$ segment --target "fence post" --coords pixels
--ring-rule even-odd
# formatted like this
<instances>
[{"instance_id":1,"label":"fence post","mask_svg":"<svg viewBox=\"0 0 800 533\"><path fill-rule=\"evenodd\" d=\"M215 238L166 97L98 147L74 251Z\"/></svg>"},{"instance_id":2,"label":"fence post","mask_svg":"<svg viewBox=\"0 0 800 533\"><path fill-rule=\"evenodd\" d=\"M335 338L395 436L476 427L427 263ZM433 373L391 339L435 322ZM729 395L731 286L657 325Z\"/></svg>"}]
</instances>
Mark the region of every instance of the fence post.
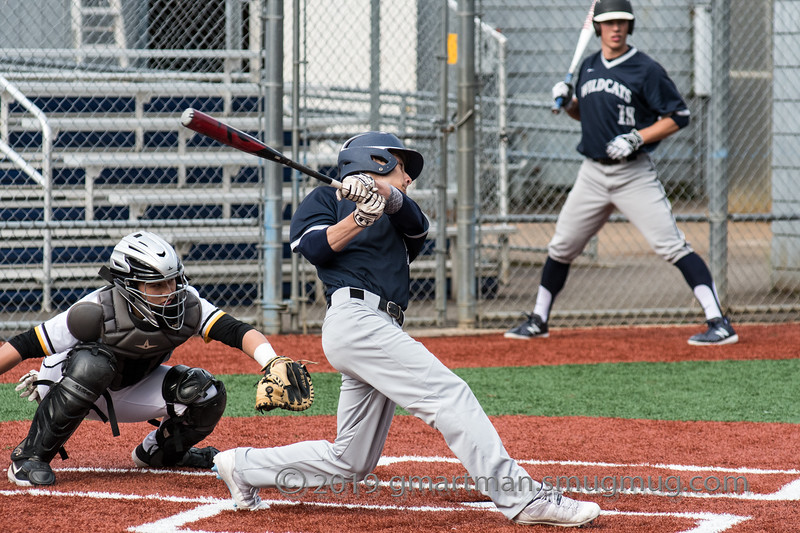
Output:
<instances>
[{"instance_id":1,"label":"fence post","mask_svg":"<svg viewBox=\"0 0 800 533\"><path fill-rule=\"evenodd\" d=\"M282 297L282 205L283 169L280 165L269 163L263 166L264 186L264 205L263 209L264 223L263 262L262 327L265 334L279 334L281 329L281 320L280 313L284 308ZM264 48L265 62L263 83L265 92L264 107L266 144L283 152L283 0L267 0L265 44Z\"/></svg>"},{"instance_id":2,"label":"fence post","mask_svg":"<svg viewBox=\"0 0 800 533\"><path fill-rule=\"evenodd\" d=\"M729 179L728 170L729 154L728 123L730 87L730 62L729 58L730 38L730 3L725 0L714 0L712 5L713 57L712 86L710 102L708 131L710 156L707 188L710 224L709 231L709 256L710 268L717 290L720 302L724 306L727 299L727 245L728 185Z\"/></svg>"},{"instance_id":3,"label":"fence post","mask_svg":"<svg viewBox=\"0 0 800 533\"><path fill-rule=\"evenodd\" d=\"M447 318L447 225L448 218L447 207L448 203L447 199L449 118L449 97L448 92L449 56L448 51L449 27L449 2L443 2L441 13L441 51L442 51L439 89L441 118L440 131L440 154L441 168L436 185L437 197L437 233L435 237L436 273L435 301L437 314L436 323L440 326L445 326Z\"/></svg>"},{"instance_id":4,"label":"fence post","mask_svg":"<svg viewBox=\"0 0 800 533\"><path fill-rule=\"evenodd\" d=\"M457 149L458 153L456 167L458 184L457 193L457 294L458 326L465 328L473 327L475 323L476 308L475 249L475 227L476 223L475 202L475 113L476 87L475 60L475 0L459 0L459 21L458 56Z\"/></svg>"},{"instance_id":5,"label":"fence post","mask_svg":"<svg viewBox=\"0 0 800 533\"><path fill-rule=\"evenodd\" d=\"M370 11L370 120L370 129L376 131L381 129L380 100L380 32L381 28L380 7L380 0L371 0Z\"/></svg>"}]
</instances>

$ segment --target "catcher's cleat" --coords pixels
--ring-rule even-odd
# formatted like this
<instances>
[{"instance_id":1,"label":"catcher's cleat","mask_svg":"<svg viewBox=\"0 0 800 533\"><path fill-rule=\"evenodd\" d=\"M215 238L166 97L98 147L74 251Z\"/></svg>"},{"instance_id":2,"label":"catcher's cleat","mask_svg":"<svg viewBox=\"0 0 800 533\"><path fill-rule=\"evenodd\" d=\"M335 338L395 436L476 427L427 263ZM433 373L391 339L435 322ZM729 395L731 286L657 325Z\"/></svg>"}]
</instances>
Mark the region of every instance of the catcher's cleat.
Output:
<instances>
[{"instance_id":1,"label":"catcher's cleat","mask_svg":"<svg viewBox=\"0 0 800 533\"><path fill-rule=\"evenodd\" d=\"M43 486L54 485L56 478L49 464L45 462L33 459L22 459L24 460L13 461L9 467L8 472L8 477L9 481L19 486L27 487L36 486Z\"/></svg>"},{"instance_id":2,"label":"catcher's cleat","mask_svg":"<svg viewBox=\"0 0 800 533\"><path fill-rule=\"evenodd\" d=\"M519 339L525 340L536 337L541 338L545 338L549 336L548 327L547 323L537 314L529 314L527 320L521 324L505 332L504 337L506 338Z\"/></svg>"},{"instance_id":3,"label":"catcher's cleat","mask_svg":"<svg viewBox=\"0 0 800 533\"><path fill-rule=\"evenodd\" d=\"M235 471L235 449L231 449L220 453L215 456L213 469L217 474L217 478L224 481L234 501L234 506L237 510L248 510L253 511L268 508L269 505L263 502L258 494L260 489L246 484Z\"/></svg>"},{"instance_id":4,"label":"catcher's cleat","mask_svg":"<svg viewBox=\"0 0 800 533\"><path fill-rule=\"evenodd\" d=\"M210 447L199 448L191 447L175 465L169 465L153 464L152 455L145 450L143 445L139 444L133 451L131 456L135 465L139 467L161 467L165 466L184 467L204 469L210 469L214 466L213 459L219 452L218 448Z\"/></svg>"},{"instance_id":5,"label":"catcher's cleat","mask_svg":"<svg viewBox=\"0 0 800 533\"><path fill-rule=\"evenodd\" d=\"M597 503L578 501L567 497L555 490L547 490L543 488L532 502L525 507L512 521L524 525L535 525L539 524L566 527L578 527L589 523L599 516L601 509Z\"/></svg>"},{"instance_id":6,"label":"catcher's cleat","mask_svg":"<svg viewBox=\"0 0 800 533\"><path fill-rule=\"evenodd\" d=\"M727 317L719 317L707 321L708 328L706 332L694 335L688 339L688 344L697 346L712 345L721 345L738 343L738 336L732 327Z\"/></svg>"}]
</instances>

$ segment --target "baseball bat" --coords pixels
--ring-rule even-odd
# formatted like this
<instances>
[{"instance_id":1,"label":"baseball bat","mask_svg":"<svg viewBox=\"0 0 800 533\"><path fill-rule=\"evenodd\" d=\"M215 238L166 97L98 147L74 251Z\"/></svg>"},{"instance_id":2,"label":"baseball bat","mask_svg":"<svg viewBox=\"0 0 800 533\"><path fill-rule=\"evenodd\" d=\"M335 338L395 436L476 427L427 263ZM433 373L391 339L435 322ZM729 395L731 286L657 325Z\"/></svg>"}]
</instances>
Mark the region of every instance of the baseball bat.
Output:
<instances>
[{"instance_id":1,"label":"baseball bat","mask_svg":"<svg viewBox=\"0 0 800 533\"><path fill-rule=\"evenodd\" d=\"M182 113L181 120L182 125L194 131L211 138L225 145L250 154L290 167L336 188L342 188L341 182L323 174L309 167L296 162L286 157L278 151L268 146L254 137L230 125L216 119L196 109L188 108Z\"/></svg>"},{"instance_id":2,"label":"baseball bat","mask_svg":"<svg viewBox=\"0 0 800 533\"><path fill-rule=\"evenodd\" d=\"M596 0L593 0L582 28L573 56L572 60L565 77L565 83L570 84L577 69L580 61L594 33L593 21L593 17ZM553 114L558 114L564 103L562 97L558 97L552 109Z\"/></svg>"}]
</instances>

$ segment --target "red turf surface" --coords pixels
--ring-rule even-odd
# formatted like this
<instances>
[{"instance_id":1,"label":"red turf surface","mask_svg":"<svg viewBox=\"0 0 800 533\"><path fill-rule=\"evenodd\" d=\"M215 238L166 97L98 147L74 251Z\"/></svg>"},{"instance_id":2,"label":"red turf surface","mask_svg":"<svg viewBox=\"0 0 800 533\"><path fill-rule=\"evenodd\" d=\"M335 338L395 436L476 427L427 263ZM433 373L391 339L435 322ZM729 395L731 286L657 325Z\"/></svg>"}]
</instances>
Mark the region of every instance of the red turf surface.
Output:
<instances>
[{"instance_id":1,"label":"red turf surface","mask_svg":"<svg viewBox=\"0 0 800 533\"><path fill-rule=\"evenodd\" d=\"M630 494L572 496L598 501L605 513L588 530L630 533L645 531L720 531L743 532L800 530L800 487L786 486L799 480L800 430L795 424L678 422L577 417L559 418L505 416L492 418L511 455L520 460L533 478L574 475L591 479L629 476L687 478L694 476L745 476L753 496L746 498L707 494L703 497ZM264 490L262 497L286 502L257 513L209 510L210 506L228 501L225 486L208 472L132 470L130 451L151 428L147 424L122 426L122 436L113 439L107 426L86 421L68 443L69 461L53 460L59 482L50 489L29 491L0 481L0 499L4 513L0 531L51 531L74 532L111 531L372 531L521 531L498 513L464 508L460 502L486 501L482 496L463 491L410 493L399 497L387 489L371 494L336 494L306 495L301 502L284 498L277 490ZM684 341L697 327L555 330L550 338L526 342L507 340L496 334L462 338L425 338L420 340L451 367L643 361L795 358L800 344L800 324L762 326L738 325L741 343L729 347L691 348ZM275 446L307 439L333 439L335 418L323 417L224 419L206 443L224 449L240 445ZM452 456L440 435L415 418L397 417L390 432L384 456ZM255 372L253 362L238 352L193 340L178 351L172 362L202 366L217 374ZM395 476L463 476L460 464L401 462L379 467L375 473L384 482ZM320 361L311 372L328 371L317 336L282 336L271 339L280 354ZM27 433L28 421L0 424L0 450L7 454ZM13 381L39 361L29 361L0 378L3 382ZM747 519L728 528L724 524L725 515ZM442 507L440 513L419 508ZM725 469L749 469L736 474Z\"/></svg>"}]
</instances>

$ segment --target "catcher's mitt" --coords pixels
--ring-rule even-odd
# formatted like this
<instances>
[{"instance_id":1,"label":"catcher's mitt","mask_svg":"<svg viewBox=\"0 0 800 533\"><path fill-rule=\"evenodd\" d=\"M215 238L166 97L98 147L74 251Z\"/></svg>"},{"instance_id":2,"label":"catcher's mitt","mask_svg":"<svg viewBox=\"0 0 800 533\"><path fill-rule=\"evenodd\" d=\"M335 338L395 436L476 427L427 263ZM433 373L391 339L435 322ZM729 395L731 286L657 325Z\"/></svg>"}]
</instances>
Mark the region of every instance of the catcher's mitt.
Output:
<instances>
[{"instance_id":1,"label":"catcher's mitt","mask_svg":"<svg viewBox=\"0 0 800 533\"><path fill-rule=\"evenodd\" d=\"M314 387L309 373L304 364L283 356L275 356L262 369L264 376L258 381L257 385L255 408L262 412L280 408L295 411L302 411L307 409L312 405L314 398Z\"/></svg>"}]
</instances>

